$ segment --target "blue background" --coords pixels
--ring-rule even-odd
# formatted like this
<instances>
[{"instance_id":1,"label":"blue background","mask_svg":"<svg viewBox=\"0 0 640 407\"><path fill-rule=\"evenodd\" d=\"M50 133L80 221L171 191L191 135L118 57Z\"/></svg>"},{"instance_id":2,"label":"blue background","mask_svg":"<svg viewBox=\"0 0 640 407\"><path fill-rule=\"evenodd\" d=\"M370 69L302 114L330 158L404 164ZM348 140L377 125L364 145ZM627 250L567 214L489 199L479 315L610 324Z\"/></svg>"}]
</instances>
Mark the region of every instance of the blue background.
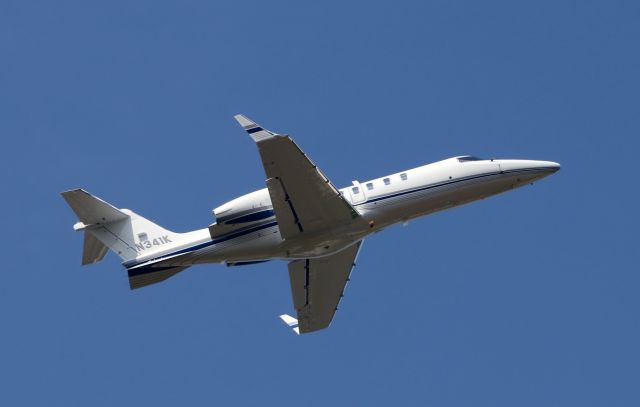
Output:
<instances>
[{"instance_id":1,"label":"blue background","mask_svg":"<svg viewBox=\"0 0 640 407\"><path fill-rule=\"evenodd\" d=\"M239 405L640 406L640 340L637 251L639 92L640 7L636 1L409 1L405 2L197 1L3 1L0 5L0 99L2 251L0 294L0 405ZM293 309L284 261L230 269L217 265L197 266L162 284L132 292L118 258L110 253L101 264L80 268L82 236L70 228L76 220L58 192L80 186L120 207L131 208L170 229L184 231L208 226L214 206L264 186L264 173L253 143L231 117L240 111L273 131L291 134L339 187L456 155L554 160L563 164L561 172L530 187L394 227L367 240L331 329L297 338L276 317Z\"/></svg>"}]
</instances>

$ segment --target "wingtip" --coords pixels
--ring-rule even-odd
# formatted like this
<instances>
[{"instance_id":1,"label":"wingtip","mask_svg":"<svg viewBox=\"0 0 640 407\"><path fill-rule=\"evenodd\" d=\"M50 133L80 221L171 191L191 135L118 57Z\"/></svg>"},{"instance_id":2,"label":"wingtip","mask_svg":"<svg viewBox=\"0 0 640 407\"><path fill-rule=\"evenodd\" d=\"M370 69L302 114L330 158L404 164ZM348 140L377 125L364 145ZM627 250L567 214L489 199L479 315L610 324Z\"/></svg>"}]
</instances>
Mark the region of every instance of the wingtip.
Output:
<instances>
[{"instance_id":1,"label":"wingtip","mask_svg":"<svg viewBox=\"0 0 640 407\"><path fill-rule=\"evenodd\" d=\"M262 127L247 117L242 114L238 114L233 117L243 128L251 137L255 142L259 142L263 140L268 139L272 137L276 134Z\"/></svg>"},{"instance_id":2,"label":"wingtip","mask_svg":"<svg viewBox=\"0 0 640 407\"><path fill-rule=\"evenodd\" d=\"M79 192L89 194L85 189L81 188L72 188L74 189L70 189L60 192L60 195L64 196L74 194Z\"/></svg>"},{"instance_id":3,"label":"wingtip","mask_svg":"<svg viewBox=\"0 0 640 407\"><path fill-rule=\"evenodd\" d=\"M283 314L278 317L282 320L282 321L290 327L291 327L294 332L298 335L300 335L300 329L298 325L298 320L287 314Z\"/></svg>"},{"instance_id":4,"label":"wingtip","mask_svg":"<svg viewBox=\"0 0 640 407\"><path fill-rule=\"evenodd\" d=\"M252 125L255 125L255 122L254 122L244 115L242 114L235 114L234 119L244 128L248 127Z\"/></svg>"},{"instance_id":5,"label":"wingtip","mask_svg":"<svg viewBox=\"0 0 640 407\"><path fill-rule=\"evenodd\" d=\"M278 317L284 322L284 323L291 327L292 326L298 325L298 320L287 314L283 314Z\"/></svg>"}]
</instances>

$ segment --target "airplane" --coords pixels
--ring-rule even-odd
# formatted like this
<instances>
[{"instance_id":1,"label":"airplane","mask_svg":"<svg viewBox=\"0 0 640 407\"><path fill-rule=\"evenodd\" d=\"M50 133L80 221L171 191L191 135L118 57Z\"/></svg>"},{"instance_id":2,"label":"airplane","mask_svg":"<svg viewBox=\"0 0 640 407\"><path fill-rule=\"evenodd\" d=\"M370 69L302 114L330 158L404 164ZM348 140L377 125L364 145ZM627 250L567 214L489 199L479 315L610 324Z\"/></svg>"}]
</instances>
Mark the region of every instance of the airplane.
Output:
<instances>
[{"instance_id":1,"label":"airplane","mask_svg":"<svg viewBox=\"0 0 640 407\"><path fill-rule=\"evenodd\" d=\"M103 259L108 249L120 257L128 273L130 289L136 289L161 282L196 264L222 263L232 267L276 260L287 260L294 307L297 318L284 314L279 317L299 335L328 328L331 323L365 238L392 225L508 191L534 182L558 171L561 166L557 162L508 159L483 159L468 155L451 158L363 182L353 181L351 186L338 189L288 135L271 132L242 115L235 115L236 119L257 145L266 175L266 187L234 199L214 209L215 222L207 228L184 233L169 231L128 209L119 209L82 189L70 190L60 193L80 220L74 226L75 231L84 231L83 265L95 263Z\"/></svg>"}]
</instances>

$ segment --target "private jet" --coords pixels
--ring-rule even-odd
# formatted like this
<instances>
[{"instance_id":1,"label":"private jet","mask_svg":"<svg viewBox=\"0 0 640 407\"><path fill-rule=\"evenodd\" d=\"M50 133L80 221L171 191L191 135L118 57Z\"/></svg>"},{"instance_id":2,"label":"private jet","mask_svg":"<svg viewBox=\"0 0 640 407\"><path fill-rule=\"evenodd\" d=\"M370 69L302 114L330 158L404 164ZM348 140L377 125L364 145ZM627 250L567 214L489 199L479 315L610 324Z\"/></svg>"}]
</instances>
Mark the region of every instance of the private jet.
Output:
<instances>
[{"instance_id":1,"label":"private jet","mask_svg":"<svg viewBox=\"0 0 640 407\"><path fill-rule=\"evenodd\" d=\"M314 332L328 327L332 321L365 238L392 225L508 191L534 182L558 171L561 167L557 162L513 159L483 159L468 155L455 157L362 182L354 181L347 187L338 189L288 135L271 132L241 114L236 119L257 145L266 175L266 187L234 199L214 209L215 222L206 228L184 233L169 231L128 209L119 209L82 189L71 190L60 193L80 220L74 226L75 231L84 231L83 265L95 263L103 259L108 249L120 257L128 273L130 289L136 289L161 282L196 264L221 263L231 267L275 260L287 260L295 317L285 314L279 317L298 334Z\"/></svg>"}]
</instances>

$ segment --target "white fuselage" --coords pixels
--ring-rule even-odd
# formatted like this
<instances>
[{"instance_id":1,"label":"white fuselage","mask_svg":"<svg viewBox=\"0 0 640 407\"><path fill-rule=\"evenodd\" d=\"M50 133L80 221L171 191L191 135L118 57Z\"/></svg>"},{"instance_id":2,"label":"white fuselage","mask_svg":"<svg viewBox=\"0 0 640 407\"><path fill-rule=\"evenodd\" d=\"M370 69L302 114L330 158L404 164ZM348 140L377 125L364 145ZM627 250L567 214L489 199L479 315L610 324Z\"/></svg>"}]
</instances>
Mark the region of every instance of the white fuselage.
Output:
<instances>
[{"instance_id":1,"label":"white fuselage","mask_svg":"<svg viewBox=\"0 0 640 407\"><path fill-rule=\"evenodd\" d=\"M560 167L556 162L525 160L481 160L467 156L448 159L365 182L354 181L352 186L339 190L361 216L337 229L328 230L289 241L281 238L267 189L262 189L235 199L215 209L216 223L208 228L184 234L187 238L179 247L174 247L169 251L153 252L135 260L136 265L163 259L163 264L181 266L202 263L226 263L230 265L277 259L291 259L321 257L342 250L367 236L394 224L501 193L533 182L557 171ZM126 262L125 266L130 267L132 262ZM175 256L175 262L169 260Z\"/></svg>"}]
</instances>

